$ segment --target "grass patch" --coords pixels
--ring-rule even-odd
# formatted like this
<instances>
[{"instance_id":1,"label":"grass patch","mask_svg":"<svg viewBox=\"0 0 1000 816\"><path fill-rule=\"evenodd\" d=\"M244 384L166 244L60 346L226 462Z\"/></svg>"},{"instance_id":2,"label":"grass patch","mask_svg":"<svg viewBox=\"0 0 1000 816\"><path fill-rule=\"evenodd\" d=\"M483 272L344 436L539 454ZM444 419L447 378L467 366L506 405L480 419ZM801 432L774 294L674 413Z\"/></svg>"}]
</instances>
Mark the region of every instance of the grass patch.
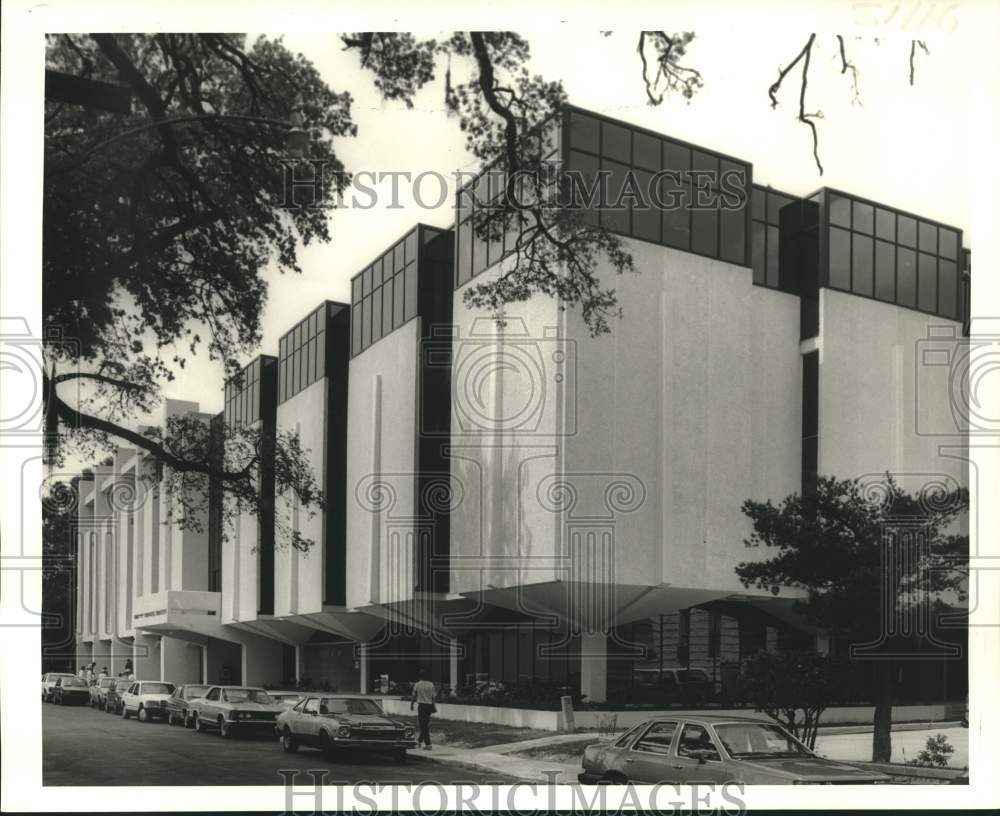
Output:
<instances>
[{"instance_id":1,"label":"grass patch","mask_svg":"<svg viewBox=\"0 0 1000 816\"><path fill-rule=\"evenodd\" d=\"M534 759L541 761L571 764L578 764L586 747L598 741L591 737L563 742L546 746L540 746L519 751L509 752L509 756Z\"/></svg>"},{"instance_id":2,"label":"grass patch","mask_svg":"<svg viewBox=\"0 0 1000 816\"><path fill-rule=\"evenodd\" d=\"M552 736L554 732L542 730L484 723L474 723L439 719L432 716L430 728L432 743L457 748L478 748ZM393 716L393 719L400 720L417 728L417 718L413 716Z\"/></svg>"}]
</instances>

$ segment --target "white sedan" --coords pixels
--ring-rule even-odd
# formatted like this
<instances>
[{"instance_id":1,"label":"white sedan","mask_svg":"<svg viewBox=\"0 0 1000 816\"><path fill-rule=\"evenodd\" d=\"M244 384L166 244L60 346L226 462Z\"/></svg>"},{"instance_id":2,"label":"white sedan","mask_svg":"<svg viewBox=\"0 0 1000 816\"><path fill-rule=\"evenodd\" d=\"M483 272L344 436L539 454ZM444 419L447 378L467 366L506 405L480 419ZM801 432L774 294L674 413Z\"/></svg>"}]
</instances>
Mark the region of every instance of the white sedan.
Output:
<instances>
[{"instance_id":1,"label":"white sedan","mask_svg":"<svg viewBox=\"0 0 1000 816\"><path fill-rule=\"evenodd\" d=\"M162 681L134 681L121 696L121 711L123 719L128 719L132 714L136 715L140 722L148 722L154 719L166 720L168 712L167 702L175 687L173 683Z\"/></svg>"}]
</instances>

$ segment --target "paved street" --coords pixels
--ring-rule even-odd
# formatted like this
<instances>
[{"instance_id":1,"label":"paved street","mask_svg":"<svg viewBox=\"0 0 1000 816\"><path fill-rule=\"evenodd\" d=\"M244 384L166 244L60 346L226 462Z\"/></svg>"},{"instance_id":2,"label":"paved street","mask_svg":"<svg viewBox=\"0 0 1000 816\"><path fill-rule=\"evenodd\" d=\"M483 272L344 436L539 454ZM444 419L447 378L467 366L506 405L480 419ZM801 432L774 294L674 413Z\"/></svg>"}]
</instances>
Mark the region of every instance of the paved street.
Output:
<instances>
[{"instance_id":1,"label":"paved street","mask_svg":"<svg viewBox=\"0 0 1000 816\"><path fill-rule=\"evenodd\" d=\"M197 734L193 731L160 723L141 724L133 718L127 720L85 707L63 707L43 703L43 784L49 786L72 785L90 786L119 785L283 785L278 769L327 770L326 784L361 782L414 784L418 782L508 784L515 780L503 775L414 760L401 765L386 757L357 755L331 761L312 749L302 749L296 754L285 754L274 739L239 737L226 741L215 733ZM309 776L299 776L298 784L312 784Z\"/></svg>"}]
</instances>

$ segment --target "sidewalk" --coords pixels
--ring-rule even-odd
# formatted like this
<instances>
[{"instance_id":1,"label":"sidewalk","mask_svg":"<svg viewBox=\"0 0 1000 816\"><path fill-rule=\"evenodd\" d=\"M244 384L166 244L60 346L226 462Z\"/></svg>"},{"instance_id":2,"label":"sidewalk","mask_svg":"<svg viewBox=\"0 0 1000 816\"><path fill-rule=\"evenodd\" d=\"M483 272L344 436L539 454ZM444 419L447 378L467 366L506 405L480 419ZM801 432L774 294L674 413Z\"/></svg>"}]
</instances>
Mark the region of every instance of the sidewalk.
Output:
<instances>
[{"instance_id":1,"label":"sidewalk","mask_svg":"<svg viewBox=\"0 0 1000 816\"><path fill-rule=\"evenodd\" d=\"M591 738L595 741L601 737L598 733L577 733L568 734L554 734L550 737L527 740L482 748L455 748L437 745L430 751L418 749L408 752L408 758L419 761L438 762L474 770L498 772L524 781L542 784L569 784L577 782L577 776L582 769L579 762L572 764L554 762L531 757L509 756L514 752L540 747L556 745L565 742L574 742Z\"/></svg>"}]
</instances>

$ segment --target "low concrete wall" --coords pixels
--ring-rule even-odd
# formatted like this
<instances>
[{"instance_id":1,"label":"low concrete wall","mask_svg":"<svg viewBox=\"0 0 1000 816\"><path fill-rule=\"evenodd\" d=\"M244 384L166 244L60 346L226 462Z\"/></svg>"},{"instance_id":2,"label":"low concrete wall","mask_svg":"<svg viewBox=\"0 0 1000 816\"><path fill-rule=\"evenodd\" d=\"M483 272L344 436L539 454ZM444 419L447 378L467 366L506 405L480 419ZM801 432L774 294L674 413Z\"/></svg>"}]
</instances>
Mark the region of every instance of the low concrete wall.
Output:
<instances>
[{"instance_id":1,"label":"low concrete wall","mask_svg":"<svg viewBox=\"0 0 1000 816\"><path fill-rule=\"evenodd\" d=\"M437 703L437 716L442 719L495 724L554 731L561 730L561 712L447 703ZM579 710L574 712L575 727L590 730L599 730L613 719L618 731L653 717L672 717L705 714L739 717L755 716L766 718L764 714L756 713L752 709L660 710ZM896 706L893 710L893 720L897 722L914 721L933 723L945 721L945 704L930 705ZM828 708L821 718L821 723L872 725L875 709L870 706ZM401 715L409 713L409 701L383 697L383 706L388 713Z\"/></svg>"},{"instance_id":2,"label":"low concrete wall","mask_svg":"<svg viewBox=\"0 0 1000 816\"><path fill-rule=\"evenodd\" d=\"M894 782L905 784L963 784L955 781L962 777L967 777L968 770L948 768L934 768L884 763L855 762L848 763L863 769L878 771L891 776Z\"/></svg>"},{"instance_id":3,"label":"low concrete wall","mask_svg":"<svg viewBox=\"0 0 1000 816\"><path fill-rule=\"evenodd\" d=\"M553 731L559 730L558 726L559 712L501 707L437 703L437 717L448 720L494 724ZM389 698L382 698L383 709L389 714L404 715L410 714L410 702Z\"/></svg>"}]
</instances>

